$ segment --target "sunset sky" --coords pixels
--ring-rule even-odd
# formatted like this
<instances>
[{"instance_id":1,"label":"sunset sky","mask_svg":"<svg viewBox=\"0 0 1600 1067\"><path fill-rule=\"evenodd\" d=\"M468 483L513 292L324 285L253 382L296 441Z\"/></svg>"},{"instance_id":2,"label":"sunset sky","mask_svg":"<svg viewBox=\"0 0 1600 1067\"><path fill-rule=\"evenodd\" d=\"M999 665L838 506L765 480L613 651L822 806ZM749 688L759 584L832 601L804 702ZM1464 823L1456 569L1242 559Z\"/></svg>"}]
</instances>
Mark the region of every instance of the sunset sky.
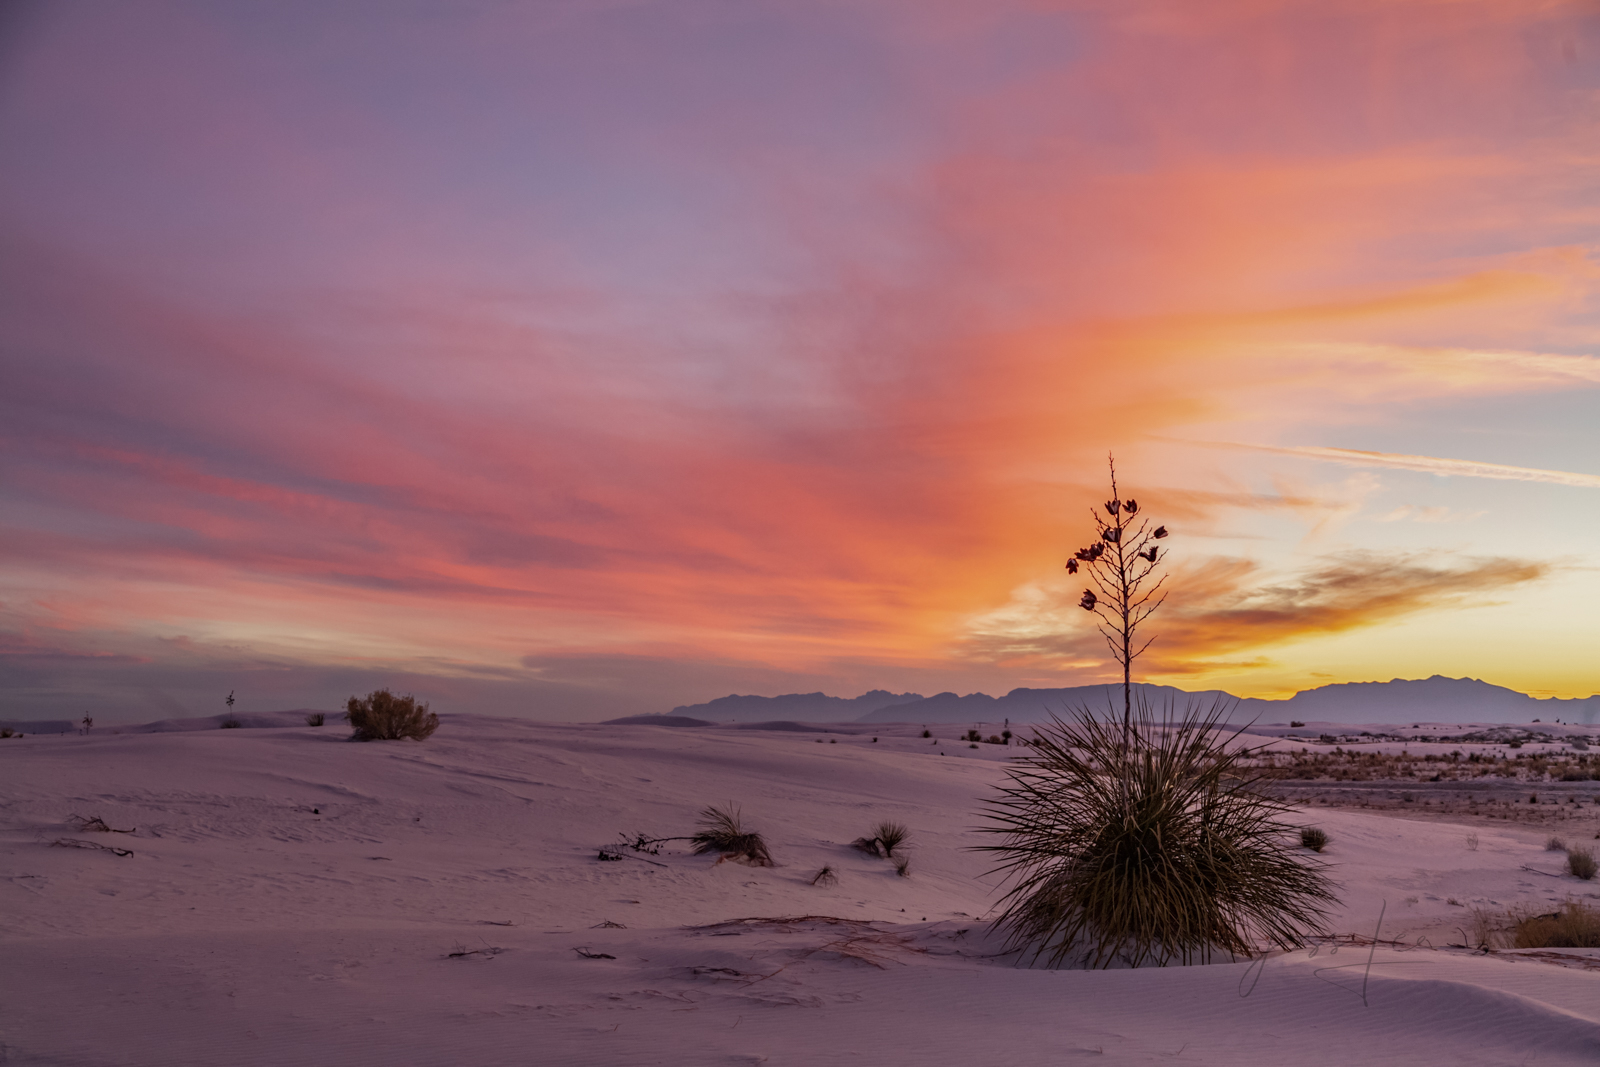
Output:
<instances>
[{"instance_id":1,"label":"sunset sky","mask_svg":"<svg viewBox=\"0 0 1600 1067\"><path fill-rule=\"evenodd\" d=\"M1117 674L1062 564L1086 542L1112 451L1127 492L1170 529L1170 599L1146 626L1156 640L1135 674L1168 684L1274 697L1329 682L1465 675L1549 697L1600 693L1600 7L1533 0L1052 2L897 0L311 0L63 1L6 6L0 40L0 717L140 719L241 710L330 706L383 684L418 694L436 709L593 720L740 693L984 690L1084 684Z\"/></svg>"}]
</instances>

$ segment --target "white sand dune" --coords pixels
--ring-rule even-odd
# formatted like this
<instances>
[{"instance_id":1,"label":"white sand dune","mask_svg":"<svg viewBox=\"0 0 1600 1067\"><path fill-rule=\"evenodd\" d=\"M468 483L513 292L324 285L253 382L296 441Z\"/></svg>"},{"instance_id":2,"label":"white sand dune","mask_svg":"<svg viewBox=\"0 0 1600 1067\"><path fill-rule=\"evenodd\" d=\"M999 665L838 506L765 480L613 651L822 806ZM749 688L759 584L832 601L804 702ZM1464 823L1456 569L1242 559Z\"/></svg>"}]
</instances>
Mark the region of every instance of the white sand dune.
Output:
<instances>
[{"instance_id":1,"label":"white sand dune","mask_svg":"<svg viewBox=\"0 0 1600 1067\"><path fill-rule=\"evenodd\" d=\"M1597 886L1565 876L1538 832L1320 809L1305 816L1333 836L1326 858L1342 888L1335 930L1370 935L1383 908L1382 936L1417 948L1355 948L1274 955L1264 962L1099 972L1032 970L1004 951L985 919L998 895L975 831L978 810L1015 750L923 740L908 726L816 732L556 724L452 715L429 742L349 744L337 725L35 737L0 742L0 1063L77 1065L918 1063L1192 1062L1209 1064L1596 1063L1600 1055L1599 952L1569 949L1556 957L1449 950L1473 905L1496 907L1597 895ZM690 834L700 807L729 800L766 836L779 867L763 870L688 854L683 845L600 863L597 848L624 833ZM847 846L882 818L910 826L911 876ZM66 820L75 812L136 833L79 833ZM59 839L132 849L132 856L50 845ZM825 863L839 872L837 886L809 884Z\"/></svg>"}]
</instances>

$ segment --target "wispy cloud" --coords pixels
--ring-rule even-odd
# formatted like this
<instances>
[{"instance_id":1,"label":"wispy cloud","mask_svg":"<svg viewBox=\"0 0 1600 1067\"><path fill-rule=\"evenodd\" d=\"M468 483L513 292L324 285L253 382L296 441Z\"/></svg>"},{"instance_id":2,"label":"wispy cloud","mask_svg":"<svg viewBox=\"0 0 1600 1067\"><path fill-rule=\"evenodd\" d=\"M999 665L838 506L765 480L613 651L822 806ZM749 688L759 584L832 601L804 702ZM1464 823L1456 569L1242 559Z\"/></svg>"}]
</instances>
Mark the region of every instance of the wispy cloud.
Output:
<instances>
[{"instance_id":1,"label":"wispy cloud","mask_svg":"<svg viewBox=\"0 0 1600 1067\"><path fill-rule=\"evenodd\" d=\"M1514 466L1469 460L1312 446L1229 445L1254 451L1335 462L1351 466L1399 469L1439 475L1547 483L1586 488L1600 488L1600 475Z\"/></svg>"}]
</instances>

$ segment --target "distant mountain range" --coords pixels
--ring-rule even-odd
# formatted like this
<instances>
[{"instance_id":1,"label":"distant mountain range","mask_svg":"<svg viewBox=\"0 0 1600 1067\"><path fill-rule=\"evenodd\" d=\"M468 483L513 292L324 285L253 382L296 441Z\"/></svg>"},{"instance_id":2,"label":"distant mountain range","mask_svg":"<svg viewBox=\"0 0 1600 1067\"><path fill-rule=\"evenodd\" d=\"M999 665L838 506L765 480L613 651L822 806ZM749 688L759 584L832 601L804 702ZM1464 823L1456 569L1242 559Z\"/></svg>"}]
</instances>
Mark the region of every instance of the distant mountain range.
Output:
<instances>
[{"instance_id":1,"label":"distant mountain range","mask_svg":"<svg viewBox=\"0 0 1600 1067\"><path fill-rule=\"evenodd\" d=\"M1333 684L1303 691L1285 700L1238 698L1219 690L1194 692L1141 682L1135 688L1153 706L1197 700L1207 704L1219 699L1238 703L1232 718L1360 723L1397 723L1409 721L1467 722L1525 722L1533 720L1593 723L1600 717L1600 695L1574 699L1538 698L1471 678L1452 679L1437 675L1427 679ZM961 696L949 691L928 697L875 690L850 700L818 693L769 697L732 695L705 703L674 708L670 714L718 722L737 721L970 723L1034 722L1081 707L1121 708L1121 685L1094 685L1051 689L1017 688L998 698L980 692Z\"/></svg>"},{"instance_id":2,"label":"distant mountain range","mask_svg":"<svg viewBox=\"0 0 1600 1067\"><path fill-rule=\"evenodd\" d=\"M873 690L854 698L831 697L820 692L805 694L790 694L773 697L730 695L701 704L675 707L670 714L720 722L758 722L786 720L800 722L839 722L854 721L876 711L926 700L920 693L897 694L884 690Z\"/></svg>"}]
</instances>

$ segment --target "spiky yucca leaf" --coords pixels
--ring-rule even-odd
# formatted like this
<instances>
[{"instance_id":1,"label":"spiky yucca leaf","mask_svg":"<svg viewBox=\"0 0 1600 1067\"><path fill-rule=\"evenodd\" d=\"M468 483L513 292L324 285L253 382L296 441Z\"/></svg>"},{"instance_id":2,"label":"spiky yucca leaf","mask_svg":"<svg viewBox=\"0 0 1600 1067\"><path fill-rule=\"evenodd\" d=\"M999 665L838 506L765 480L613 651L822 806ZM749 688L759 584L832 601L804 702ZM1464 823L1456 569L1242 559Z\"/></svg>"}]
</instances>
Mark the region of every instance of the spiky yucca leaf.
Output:
<instances>
[{"instance_id":1,"label":"spiky yucca leaf","mask_svg":"<svg viewBox=\"0 0 1600 1067\"><path fill-rule=\"evenodd\" d=\"M995 870L1012 880L1000 919L1014 948L1028 949L1054 967L1074 957L1093 967L1106 967L1119 957L1130 963L1205 962L1217 951L1249 957L1261 942L1298 947L1321 928L1326 906L1335 899L1321 866L1302 860L1292 848L1294 829L1276 820L1288 807L1253 790L1241 764L1248 752L1224 726L1228 705L1220 702L1205 708L1190 704L1177 714L1169 704L1158 720L1146 703L1139 706L1129 731L1081 708L1069 722L1057 718L1038 729L1034 745L984 814L1002 843L978 847L1001 860Z\"/></svg>"}]
</instances>

